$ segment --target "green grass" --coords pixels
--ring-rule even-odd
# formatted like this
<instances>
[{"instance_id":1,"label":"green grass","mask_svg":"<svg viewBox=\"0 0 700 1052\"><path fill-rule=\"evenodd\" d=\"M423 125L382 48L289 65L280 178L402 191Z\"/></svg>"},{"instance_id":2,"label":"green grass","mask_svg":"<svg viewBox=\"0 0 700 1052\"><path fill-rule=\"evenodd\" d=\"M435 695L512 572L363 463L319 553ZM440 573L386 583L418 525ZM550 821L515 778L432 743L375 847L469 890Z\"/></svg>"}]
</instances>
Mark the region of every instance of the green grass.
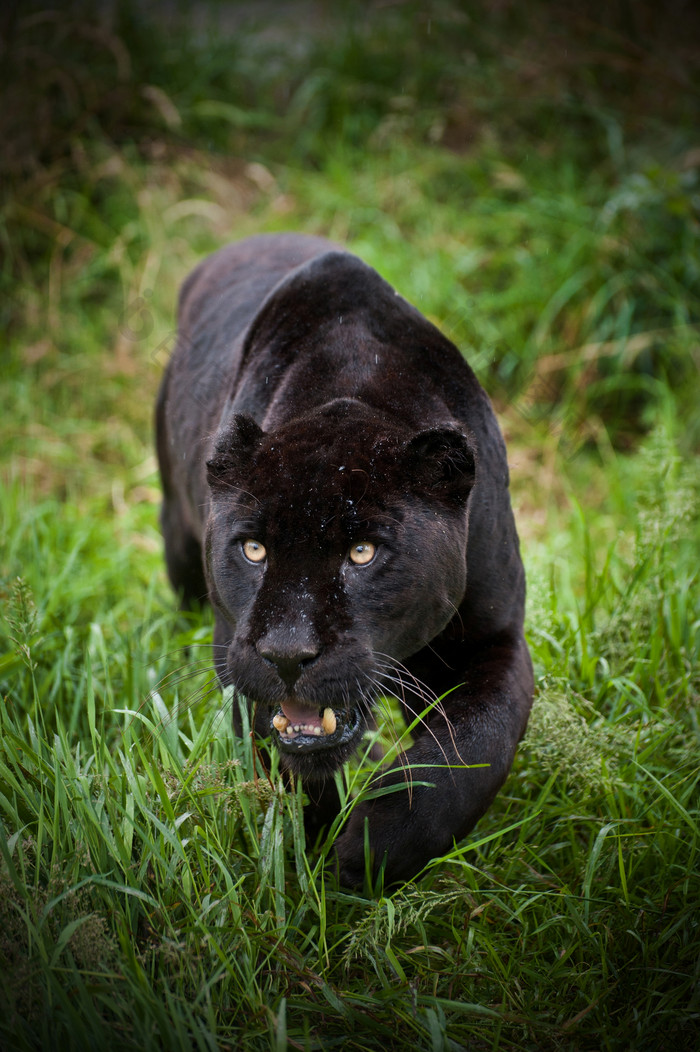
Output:
<instances>
[{"instance_id":1,"label":"green grass","mask_svg":"<svg viewBox=\"0 0 700 1052\"><path fill-rule=\"evenodd\" d=\"M361 26L342 5L304 33L243 21L234 34L144 24L128 4L102 29L87 6L75 17L19 14L5 74L3 198L0 202L2 361L0 411L0 1045L13 1049L285 1049L693 1050L700 1034L700 675L698 330L700 324L698 78L689 32L630 6L591 16L538 2L528 7L406 3L373 7ZM495 401L509 444L514 499L529 583L528 633L536 668L537 696L529 729L505 788L470 838L416 882L385 896L339 890L323 863L332 843L304 845L300 794L283 791L276 767L266 772L250 740L232 737L230 706L210 674L210 616L180 614L166 583L157 519L159 492L152 443L152 404L172 340L177 286L197 259L230 238L295 228L340 239L376 267L462 346ZM345 773L345 788L371 789L371 769L362 764Z\"/></svg>"}]
</instances>

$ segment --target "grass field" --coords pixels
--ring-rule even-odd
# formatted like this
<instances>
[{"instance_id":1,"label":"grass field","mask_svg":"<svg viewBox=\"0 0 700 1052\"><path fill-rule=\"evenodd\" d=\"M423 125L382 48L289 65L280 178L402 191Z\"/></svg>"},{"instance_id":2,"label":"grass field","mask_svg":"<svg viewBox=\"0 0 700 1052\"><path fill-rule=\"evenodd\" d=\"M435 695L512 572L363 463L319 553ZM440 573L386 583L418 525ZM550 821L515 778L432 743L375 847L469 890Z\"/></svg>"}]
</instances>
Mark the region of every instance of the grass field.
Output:
<instances>
[{"instance_id":1,"label":"grass field","mask_svg":"<svg viewBox=\"0 0 700 1052\"><path fill-rule=\"evenodd\" d=\"M692 12L681 3L568 7L538 0L530 5L458 3L356 5L259 6L202 4L191 14L173 4L151 23L129 6L23 7L6 24L2 114L0 468L0 1047L4 1049L256 1049L695 1050L700 1040L700 514L700 57ZM324 873L325 847L305 851L299 795L283 793L276 770L264 772L249 740L233 739L230 707L210 674L210 617L178 613L165 576L157 519L159 491L152 441L152 405L172 343L177 287L194 262L227 240L284 228L329 235L363 256L460 345L494 400L509 446L513 495L528 578L528 629L538 688L530 726L504 790L469 839L410 884L389 894L350 894ZM360 763L345 775L348 803L372 774Z\"/></svg>"}]
</instances>

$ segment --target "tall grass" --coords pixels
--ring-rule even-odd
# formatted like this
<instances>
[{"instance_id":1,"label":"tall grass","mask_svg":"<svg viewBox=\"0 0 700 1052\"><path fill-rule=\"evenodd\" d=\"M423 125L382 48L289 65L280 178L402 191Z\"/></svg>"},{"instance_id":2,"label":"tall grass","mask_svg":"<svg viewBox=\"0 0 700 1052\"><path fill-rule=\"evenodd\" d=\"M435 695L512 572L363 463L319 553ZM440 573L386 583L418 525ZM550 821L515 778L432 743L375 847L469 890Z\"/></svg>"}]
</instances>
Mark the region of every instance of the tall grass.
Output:
<instances>
[{"instance_id":1,"label":"tall grass","mask_svg":"<svg viewBox=\"0 0 700 1052\"><path fill-rule=\"evenodd\" d=\"M284 19L246 21L244 8L207 8L211 21L176 10L162 27L133 7L18 10L3 64L2 324L0 586L0 1044L12 1049L442 1048L507 1049L695 1049L700 1028L699 597L697 67L691 36L640 5L569 11L562 6L408 4L330 9L303 33ZM233 738L230 696L220 694L210 671L211 617L177 612L163 573L150 419L160 371L172 345L177 285L197 259L229 238L277 228L325 233L360 253L458 342L493 396L509 441L513 491L529 582L528 629L537 674L537 698L528 732L505 788L469 840L398 891L340 889L325 861L333 843L306 844L299 788L287 788L250 737ZM363 761L343 774L342 793L371 791L372 764Z\"/></svg>"}]
</instances>

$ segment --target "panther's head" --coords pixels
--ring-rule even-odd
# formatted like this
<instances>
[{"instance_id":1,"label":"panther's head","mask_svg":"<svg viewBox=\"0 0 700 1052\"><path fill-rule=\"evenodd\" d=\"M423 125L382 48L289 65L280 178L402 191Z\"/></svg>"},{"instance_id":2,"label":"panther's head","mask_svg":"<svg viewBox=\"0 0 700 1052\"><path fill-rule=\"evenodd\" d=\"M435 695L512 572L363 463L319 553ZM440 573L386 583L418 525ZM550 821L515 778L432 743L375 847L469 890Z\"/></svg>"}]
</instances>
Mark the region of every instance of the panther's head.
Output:
<instances>
[{"instance_id":1,"label":"panther's head","mask_svg":"<svg viewBox=\"0 0 700 1052\"><path fill-rule=\"evenodd\" d=\"M354 399L339 399L266 433L248 416L234 413L217 437L207 468L211 496L205 541L205 559L210 598L226 626L225 652L216 660L220 679L267 713L266 721L287 767L308 779L325 778L346 760L363 735L374 697L391 692L391 676L397 666L442 631L454 615L465 593L468 498L475 480L475 459L469 439L450 423L416 433L396 426Z\"/></svg>"}]
</instances>

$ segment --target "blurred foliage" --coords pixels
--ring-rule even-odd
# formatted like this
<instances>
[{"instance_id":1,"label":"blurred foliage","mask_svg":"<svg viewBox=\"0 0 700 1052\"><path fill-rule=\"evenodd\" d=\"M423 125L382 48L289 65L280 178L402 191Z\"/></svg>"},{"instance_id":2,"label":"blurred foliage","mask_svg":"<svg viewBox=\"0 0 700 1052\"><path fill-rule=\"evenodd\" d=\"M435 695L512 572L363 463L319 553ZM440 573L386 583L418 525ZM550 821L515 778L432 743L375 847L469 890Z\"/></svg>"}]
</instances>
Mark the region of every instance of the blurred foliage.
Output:
<instances>
[{"instance_id":1,"label":"blurred foliage","mask_svg":"<svg viewBox=\"0 0 700 1052\"><path fill-rule=\"evenodd\" d=\"M16 4L4 18L0 240L3 250L0 321L6 332L27 324L36 332L48 321L36 289L48 291L50 328L61 296L70 296L74 309L109 319L123 310L155 241L164 246L174 235L160 217L194 196L199 212L223 233L222 213L277 196L278 225L330 230L355 248L379 232L387 250L374 261L380 270L404 238L417 257L431 250L440 263L427 306L448 327L496 392L512 398L526 392L542 413L594 431L600 418L616 443L627 446L644 430L669 387L689 416L698 391L698 326L700 322L700 62L697 12L688 3L588 5L438 2L365 5L309 3L257 13L244 4L142 6L126 1L113 4ZM201 254L217 242L195 223L189 244ZM290 198L279 197L278 183L296 188ZM698 442L698 427L690 423L689 446Z\"/></svg>"}]
</instances>

